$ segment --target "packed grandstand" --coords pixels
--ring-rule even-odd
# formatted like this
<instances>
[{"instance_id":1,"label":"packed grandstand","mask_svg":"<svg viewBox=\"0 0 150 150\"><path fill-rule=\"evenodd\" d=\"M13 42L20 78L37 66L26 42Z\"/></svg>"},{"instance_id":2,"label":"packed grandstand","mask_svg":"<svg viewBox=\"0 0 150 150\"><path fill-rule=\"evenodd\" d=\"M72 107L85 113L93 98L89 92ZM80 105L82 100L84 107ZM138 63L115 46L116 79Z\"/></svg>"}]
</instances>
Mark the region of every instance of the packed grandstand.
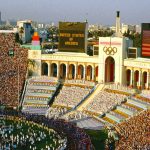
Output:
<instances>
[{"instance_id":1,"label":"packed grandstand","mask_svg":"<svg viewBox=\"0 0 150 150\"><path fill-rule=\"evenodd\" d=\"M18 104L18 99L20 99L24 83L26 77L27 69L27 64L28 50L24 48L21 48L19 44L15 42L15 35L14 33L6 34L1 33L0 36L0 102L6 105L13 106L11 107L16 107ZM12 54L8 54L11 52L12 52Z\"/></svg>"},{"instance_id":2,"label":"packed grandstand","mask_svg":"<svg viewBox=\"0 0 150 150\"><path fill-rule=\"evenodd\" d=\"M145 89L141 91L116 83L112 83L104 84L104 82L99 83L92 81L87 81L83 79L69 79L44 76L30 77L27 76L27 68L28 52L26 48L21 48L19 44L15 42L15 34L0 34L0 92L0 100L1 108L0 113L1 119L8 120L18 120L18 126L20 126L22 133L19 134L13 137L13 134L11 125L7 126L2 121L0 125L0 138L2 142L0 142L0 149L8 149L12 146L14 149L18 147L26 148L26 142L31 144L31 149L38 149L36 145L31 143L37 143L36 138L40 139L41 141L43 136L49 136L54 140L51 145L47 141L42 149L54 149L61 150L65 149L74 150L93 150L94 146L89 136L84 129L96 130L100 130L107 128L109 133L108 140L105 145L105 148L111 149L111 143L115 142L115 146L117 150L127 149L128 150L146 150L150 149L150 91ZM47 135L43 130L39 129L41 135L38 135L37 131L32 130L34 129L29 128L30 133L25 135L23 132L23 127L19 122L19 121L33 125L37 124L37 125L46 130L51 130L52 134ZM9 56L10 47L14 51L14 56ZM2 128L6 128L10 133L5 132ZM18 110L11 110L15 107ZM13 131L16 128L14 124ZM57 139L55 144L55 137Z\"/></svg>"}]
</instances>

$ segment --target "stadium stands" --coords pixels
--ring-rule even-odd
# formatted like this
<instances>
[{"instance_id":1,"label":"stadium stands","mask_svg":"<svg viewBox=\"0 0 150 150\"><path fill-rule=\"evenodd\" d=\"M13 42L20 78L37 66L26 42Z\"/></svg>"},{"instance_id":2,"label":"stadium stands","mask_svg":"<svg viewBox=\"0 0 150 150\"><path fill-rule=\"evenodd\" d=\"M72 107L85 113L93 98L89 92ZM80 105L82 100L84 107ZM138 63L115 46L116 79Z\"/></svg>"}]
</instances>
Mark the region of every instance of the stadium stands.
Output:
<instances>
[{"instance_id":1,"label":"stadium stands","mask_svg":"<svg viewBox=\"0 0 150 150\"><path fill-rule=\"evenodd\" d=\"M125 95L121 95L107 92L103 90L102 91L98 91L100 92L96 95L95 96L91 102L87 105L86 109L90 111L91 111L95 112L94 111L100 114L102 114L112 108L114 108L112 107L118 104L119 106L123 100L124 102L124 98L126 98L126 96Z\"/></svg>"},{"instance_id":2,"label":"stadium stands","mask_svg":"<svg viewBox=\"0 0 150 150\"><path fill-rule=\"evenodd\" d=\"M148 90L142 90L141 95L143 97L149 98L150 100L150 91Z\"/></svg>"},{"instance_id":3,"label":"stadium stands","mask_svg":"<svg viewBox=\"0 0 150 150\"><path fill-rule=\"evenodd\" d=\"M23 102L23 110L21 111L26 112L36 113L43 114L43 116L46 112L48 108L48 104L50 101L52 97L56 90L59 86L58 80L56 78L40 77L33 77L29 79L28 78L28 82Z\"/></svg>"},{"instance_id":4,"label":"stadium stands","mask_svg":"<svg viewBox=\"0 0 150 150\"><path fill-rule=\"evenodd\" d=\"M116 150L120 150L125 149L130 150L146 150L150 149L150 138L149 140L150 134L150 110L147 110L142 112L138 115L133 117L126 121L121 123L116 126L115 127L118 132L120 136L119 142L116 146Z\"/></svg>"},{"instance_id":5,"label":"stadium stands","mask_svg":"<svg viewBox=\"0 0 150 150\"><path fill-rule=\"evenodd\" d=\"M73 107L77 105L86 95L88 95L91 89L89 86L83 85L79 83L76 85L72 85L72 81L69 85L69 83L65 84L64 85L61 90L59 94L55 99L53 105L59 105Z\"/></svg>"},{"instance_id":6,"label":"stadium stands","mask_svg":"<svg viewBox=\"0 0 150 150\"><path fill-rule=\"evenodd\" d=\"M28 53L27 49L23 48L21 48L19 44L15 42L15 34L11 33L8 34L2 33L0 35L0 102L6 105L14 107L18 106L20 97L22 92L23 87L25 80L27 72L27 59Z\"/></svg>"}]
</instances>

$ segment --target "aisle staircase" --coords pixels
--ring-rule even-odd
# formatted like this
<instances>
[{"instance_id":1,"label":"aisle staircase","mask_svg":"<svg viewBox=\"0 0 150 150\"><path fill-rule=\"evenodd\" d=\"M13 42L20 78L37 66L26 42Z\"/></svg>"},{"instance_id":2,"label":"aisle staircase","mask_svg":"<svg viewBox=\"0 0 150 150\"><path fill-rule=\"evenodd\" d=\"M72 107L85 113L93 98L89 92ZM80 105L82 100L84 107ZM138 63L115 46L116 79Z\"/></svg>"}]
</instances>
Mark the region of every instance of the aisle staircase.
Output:
<instances>
[{"instance_id":1,"label":"aisle staircase","mask_svg":"<svg viewBox=\"0 0 150 150\"><path fill-rule=\"evenodd\" d=\"M101 118L105 123L111 125L109 126L113 126L115 124L120 123L125 120L139 113L144 110L146 110L150 108L150 103L137 99L134 99L133 97L128 99L127 100L127 101L123 103L122 104L115 107L116 108L106 113L101 116L98 117Z\"/></svg>"},{"instance_id":2,"label":"aisle staircase","mask_svg":"<svg viewBox=\"0 0 150 150\"><path fill-rule=\"evenodd\" d=\"M44 114L48 108L48 105L51 99L55 93L55 92L59 86L57 79L45 77L40 77L36 78L33 78L29 79L27 85L26 90L24 96L23 104L22 106L22 110L23 112L36 113Z\"/></svg>"},{"instance_id":3,"label":"aisle staircase","mask_svg":"<svg viewBox=\"0 0 150 150\"><path fill-rule=\"evenodd\" d=\"M76 110L81 111L85 108L86 108L86 107L91 101L95 96L96 95L100 92L99 91L103 89L104 88L104 84L97 84L95 87L95 88L92 94L86 99L85 100L84 102L79 105L76 109Z\"/></svg>"}]
</instances>

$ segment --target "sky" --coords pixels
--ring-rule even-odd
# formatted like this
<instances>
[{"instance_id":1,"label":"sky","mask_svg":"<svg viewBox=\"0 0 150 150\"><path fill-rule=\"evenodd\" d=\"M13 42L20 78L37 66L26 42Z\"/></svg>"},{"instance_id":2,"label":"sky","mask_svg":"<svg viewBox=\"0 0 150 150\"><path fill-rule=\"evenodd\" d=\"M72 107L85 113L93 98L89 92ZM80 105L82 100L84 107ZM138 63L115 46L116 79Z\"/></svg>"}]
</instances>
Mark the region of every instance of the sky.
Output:
<instances>
[{"instance_id":1,"label":"sky","mask_svg":"<svg viewBox=\"0 0 150 150\"><path fill-rule=\"evenodd\" d=\"M2 14L2 20L6 20L11 19L19 20L30 19L35 21L49 23L53 22L57 24L60 21L73 21L77 22L84 21L87 19L89 24L115 25L115 21L116 11L119 10L121 18L121 22L127 24L140 24L143 22L150 22L150 0L0 0L0 10Z\"/></svg>"}]
</instances>

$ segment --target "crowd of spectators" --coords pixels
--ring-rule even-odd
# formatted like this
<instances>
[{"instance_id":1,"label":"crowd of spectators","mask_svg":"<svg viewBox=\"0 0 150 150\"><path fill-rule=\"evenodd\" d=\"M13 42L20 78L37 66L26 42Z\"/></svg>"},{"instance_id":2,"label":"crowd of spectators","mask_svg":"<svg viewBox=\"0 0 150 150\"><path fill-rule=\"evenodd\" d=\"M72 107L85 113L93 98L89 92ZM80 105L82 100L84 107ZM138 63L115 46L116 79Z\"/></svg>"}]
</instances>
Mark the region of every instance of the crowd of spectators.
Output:
<instances>
[{"instance_id":1,"label":"crowd of spectators","mask_svg":"<svg viewBox=\"0 0 150 150\"><path fill-rule=\"evenodd\" d=\"M49 118L53 118L56 119L60 117L66 113L67 113L68 109L67 111L67 108L63 107L65 108L61 107L57 106L58 107L49 107L49 108L46 112L45 116Z\"/></svg>"},{"instance_id":2,"label":"crowd of spectators","mask_svg":"<svg viewBox=\"0 0 150 150\"><path fill-rule=\"evenodd\" d=\"M98 112L96 113L102 114L108 111L109 110L110 110L116 105L120 105L122 101L123 103L124 99L125 101L126 95L116 94L112 93L102 90L97 93L86 107L86 109L93 112Z\"/></svg>"},{"instance_id":3,"label":"crowd of spectators","mask_svg":"<svg viewBox=\"0 0 150 150\"><path fill-rule=\"evenodd\" d=\"M18 99L20 96L23 89L23 86L25 81L27 69L27 59L28 53L27 49L20 47L20 45L19 44L15 42L15 34L11 33L5 34L7 33L0 33L0 102L6 105L13 106L17 106L18 104Z\"/></svg>"},{"instance_id":4,"label":"crowd of spectators","mask_svg":"<svg viewBox=\"0 0 150 150\"><path fill-rule=\"evenodd\" d=\"M62 134L66 136L67 138L67 144L66 149L69 150L92 150L94 149L89 136L84 132L84 130L76 126L75 124L71 123L68 122L62 119L52 119L54 118L48 119L47 117L43 116L36 115L30 114L20 114L13 111L0 111L0 115L19 116L17 117L23 118L27 121L30 121L34 123L37 123L43 126L43 128L49 128L54 129L57 133L61 135Z\"/></svg>"},{"instance_id":5,"label":"crowd of spectators","mask_svg":"<svg viewBox=\"0 0 150 150\"><path fill-rule=\"evenodd\" d=\"M58 136L60 135L56 132L54 130L45 128L45 129L37 124L35 124L31 122L26 122L25 120L17 118L18 117L12 117L8 116L6 120L4 116L2 122L0 122L0 149L4 149L8 150L13 149L23 149L21 150L28 149L36 150L39 149L45 149L50 150L55 149L60 150L60 148L61 148L65 149L67 144L67 139L66 137ZM9 120L9 124L8 122Z\"/></svg>"},{"instance_id":6,"label":"crowd of spectators","mask_svg":"<svg viewBox=\"0 0 150 150\"><path fill-rule=\"evenodd\" d=\"M128 87L128 86L115 83L113 84L109 84L104 87L109 89L121 91L132 94L133 93L135 92L131 89L133 88Z\"/></svg>"},{"instance_id":7,"label":"crowd of spectators","mask_svg":"<svg viewBox=\"0 0 150 150\"><path fill-rule=\"evenodd\" d=\"M69 121L73 121L86 118L90 116L85 113L81 111L75 111L73 112L66 114L68 115L63 116L64 119Z\"/></svg>"},{"instance_id":8,"label":"crowd of spectators","mask_svg":"<svg viewBox=\"0 0 150 150\"><path fill-rule=\"evenodd\" d=\"M96 83L91 81L83 80L78 79L74 80L75 79L71 80L67 80L66 78L65 83L67 84L68 83L69 84L80 85L78 84L86 86L91 86L91 87L95 86Z\"/></svg>"},{"instance_id":9,"label":"crowd of spectators","mask_svg":"<svg viewBox=\"0 0 150 150\"><path fill-rule=\"evenodd\" d=\"M150 90L142 90L141 92L141 96L145 97L150 99Z\"/></svg>"},{"instance_id":10,"label":"crowd of spectators","mask_svg":"<svg viewBox=\"0 0 150 150\"><path fill-rule=\"evenodd\" d=\"M117 145L116 150L120 150L124 149L129 150L149 150L150 148L150 110L145 110L145 111L138 115L131 118L125 122L123 122L120 124L116 125L116 130L118 133L120 137L119 142Z\"/></svg>"},{"instance_id":11,"label":"crowd of spectators","mask_svg":"<svg viewBox=\"0 0 150 150\"><path fill-rule=\"evenodd\" d=\"M56 105L61 105L73 107L77 105L86 95L88 95L91 90L91 88L87 87L76 86L72 85L68 86L70 85L64 85L61 90L57 97L56 96L53 104Z\"/></svg>"}]
</instances>

